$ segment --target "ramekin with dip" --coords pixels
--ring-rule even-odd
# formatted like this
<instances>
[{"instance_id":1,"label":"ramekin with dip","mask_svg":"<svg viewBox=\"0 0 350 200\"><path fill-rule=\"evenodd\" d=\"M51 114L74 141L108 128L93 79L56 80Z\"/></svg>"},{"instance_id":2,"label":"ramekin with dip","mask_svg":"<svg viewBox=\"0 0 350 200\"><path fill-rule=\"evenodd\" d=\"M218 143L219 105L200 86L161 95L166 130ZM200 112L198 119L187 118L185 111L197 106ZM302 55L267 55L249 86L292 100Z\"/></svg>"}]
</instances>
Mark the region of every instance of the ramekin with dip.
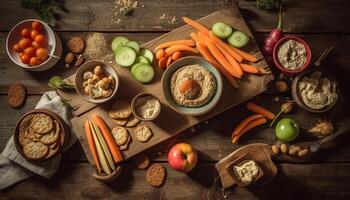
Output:
<instances>
[{"instance_id":1,"label":"ramekin with dip","mask_svg":"<svg viewBox=\"0 0 350 200\"><path fill-rule=\"evenodd\" d=\"M299 73L303 71L307 68L310 63L311 57L311 52L310 48L305 41L298 37L294 36L286 36L279 41L274 48L273 57L276 67L286 74L291 75Z\"/></svg>"},{"instance_id":2,"label":"ramekin with dip","mask_svg":"<svg viewBox=\"0 0 350 200\"><path fill-rule=\"evenodd\" d=\"M161 109L161 104L158 98L153 95L149 93L142 93L138 95L132 100L131 106L133 114L139 119L145 121L149 121L153 120L159 116Z\"/></svg>"}]
</instances>

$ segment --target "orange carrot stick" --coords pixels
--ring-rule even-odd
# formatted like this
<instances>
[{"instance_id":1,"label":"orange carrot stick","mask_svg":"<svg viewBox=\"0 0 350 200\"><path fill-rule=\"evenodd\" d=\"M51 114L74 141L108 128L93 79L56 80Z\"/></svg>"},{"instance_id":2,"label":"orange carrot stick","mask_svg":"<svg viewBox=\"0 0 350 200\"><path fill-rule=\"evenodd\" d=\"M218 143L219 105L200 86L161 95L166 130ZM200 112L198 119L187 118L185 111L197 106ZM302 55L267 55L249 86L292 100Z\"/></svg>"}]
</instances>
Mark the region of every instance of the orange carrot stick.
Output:
<instances>
[{"instance_id":1,"label":"orange carrot stick","mask_svg":"<svg viewBox=\"0 0 350 200\"><path fill-rule=\"evenodd\" d=\"M97 126L99 127L104 138L105 139L109 149L111 152L115 163L118 163L122 161L123 159L123 158L119 149L109 129L103 120L99 115L95 114L93 114L92 117L92 119Z\"/></svg>"},{"instance_id":2,"label":"orange carrot stick","mask_svg":"<svg viewBox=\"0 0 350 200\"><path fill-rule=\"evenodd\" d=\"M219 64L210 52L208 48L203 44L201 42L197 42L196 45L196 46L198 50L205 59L211 63L219 70L221 74L223 74L230 83L236 88L240 87L239 86L234 78Z\"/></svg>"},{"instance_id":3,"label":"orange carrot stick","mask_svg":"<svg viewBox=\"0 0 350 200\"><path fill-rule=\"evenodd\" d=\"M160 49L156 51L156 59L158 60L165 55L165 51L162 49Z\"/></svg>"},{"instance_id":4,"label":"orange carrot stick","mask_svg":"<svg viewBox=\"0 0 350 200\"><path fill-rule=\"evenodd\" d=\"M166 54L169 55L170 55L177 51L183 51L196 54L197 52L198 54L197 50L188 46L182 45L174 45L170 47L169 47L166 49L165 50Z\"/></svg>"},{"instance_id":5,"label":"orange carrot stick","mask_svg":"<svg viewBox=\"0 0 350 200\"><path fill-rule=\"evenodd\" d=\"M186 46L191 47L195 46L195 44L193 40L189 39L190 40L179 40L168 42L158 45L155 49L156 50L167 48L175 45L182 45Z\"/></svg>"},{"instance_id":6,"label":"orange carrot stick","mask_svg":"<svg viewBox=\"0 0 350 200\"><path fill-rule=\"evenodd\" d=\"M231 140L235 135L238 135L250 122L259 118L263 118L264 116L265 115L258 114L254 114L246 118L238 125L236 127L233 131L231 136Z\"/></svg>"},{"instance_id":7,"label":"orange carrot stick","mask_svg":"<svg viewBox=\"0 0 350 200\"><path fill-rule=\"evenodd\" d=\"M161 69L165 69L166 68L167 58L168 57L163 56L165 57L160 58L158 61L158 67Z\"/></svg>"},{"instance_id":8,"label":"orange carrot stick","mask_svg":"<svg viewBox=\"0 0 350 200\"><path fill-rule=\"evenodd\" d=\"M173 60L172 61L172 56L169 56L166 63L166 67L170 67L169 66Z\"/></svg>"},{"instance_id":9,"label":"orange carrot stick","mask_svg":"<svg viewBox=\"0 0 350 200\"><path fill-rule=\"evenodd\" d=\"M216 46L211 40L206 40L206 44L208 48L212 54L216 59L231 75L237 77L241 77L236 72L229 62L228 61Z\"/></svg>"},{"instance_id":10,"label":"orange carrot stick","mask_svg":"<svg viewBox=\"0 0 350 200\"><path fill-rule=\"evenodd\" d=\"M231 140L234 145L242 135L247 132L251 129L255 127L263 124L267 122L266 118L262 117L264 118L258 118L252 121L245 126L239 133L239 134L234 135Z\"/></svg>"},{"instance_id":11,"label":"orange carrot stick","mask_svg":"<svg viewBox=\"0 0 350 200\"><path fill-rule=\"evenodd\" d=\"M237 78L242 78L240 77L244 74L243 73L242 69L240 65L226 50L220 46L221 45L216 44L217 47L224 56L229 62L234 69L236 74L237 74Z\"/></svg>"},{"instance_id":12,"label":"orange carrot stick","mask_svg":"<svg viewBox=\"0 0 350 200\"><path fill-rule=\"evenodd\" d=\"M223 41L219 38L215 36L212 32L213 31L210 31L209 36L212 40L223 48L235 59L239 62L242 62L243 61L243 57L234 51L232 47L228 44Z\"/></svg>"},{"instance_id":13,"label":"orange carrot stick","mask_svg":"<svg viewBox=\"0 0 350 200\"><path fill-rule=\"evenodd\" d=\"M245 72L253 74L258 74L260 73L259 68L252 65L242 63L240 64L244 72Z\"/></svg>"},{"instance_id":14,"label":"orange carrot stick","mask_svg":"<svg viewBox=\"0 0 350 200\"><path fill-rule=\"evenodd\" d=\"M87 120L84 125L86 137L88 142L88 145L94 161L96 165L98 172L101 173L101 166L98 157L97 152L93 138L92 133L90 128L89 123Z\"/></svg>"},{"instance_id":15,"label":"orange carrot stick","mask_svg":"<svg viewBox=\"0 0 350 200\"><path fill-rule=\"evenodd\" d=\"M199 42L199 37L197 33L196 32L192 32L190 35L193 41L198 42Z\"/></svg>"},{"instance_id":16,"label":"orange carrot stick","mask_svg":"<svg viewBox=\"0 0 350 200\"><path fill-rule=\"evenodd\" d=\"M208 31L210 30L198 22L191 19L187 17L183 17L184 22L198 30L203 32L204 33L208 35L210 31Z\"/></svg>"},{"instance_id":17,"label":"orange carrot stick","mask_svg":"<svg viewBox=\"0 0 350 200\"><path fill-rule=\"evenodd\" d=\"M242 59L252 62L257 62L258 60L256 57L240 49L233 47L232 48L233 50L241 56L244 58Z\"/></svg>"},{"instance_id":18,"label":"orange carrot stick","mask_svg":"<svg viewBox=\"0 0 350 200\"><path fill-rule=\"evenodd\" d=\"M181 51L175 51L177 52L173 53L171 57L173 61L175 61L183 57L183 53L182 55Z\"/></svg>"},{"instance_id":19,"label":"orange carrot stick","mask_svg":"<svg viewBox=\"0 0 350 200\"><path fill-rule=\"evenodd\" d=\"M266 117L271 120L275 118L275 114L268 110L252 102L248 102L246 106L248 110L249 110L255 113L264 115Z\"/></svg>"}]
</instances>

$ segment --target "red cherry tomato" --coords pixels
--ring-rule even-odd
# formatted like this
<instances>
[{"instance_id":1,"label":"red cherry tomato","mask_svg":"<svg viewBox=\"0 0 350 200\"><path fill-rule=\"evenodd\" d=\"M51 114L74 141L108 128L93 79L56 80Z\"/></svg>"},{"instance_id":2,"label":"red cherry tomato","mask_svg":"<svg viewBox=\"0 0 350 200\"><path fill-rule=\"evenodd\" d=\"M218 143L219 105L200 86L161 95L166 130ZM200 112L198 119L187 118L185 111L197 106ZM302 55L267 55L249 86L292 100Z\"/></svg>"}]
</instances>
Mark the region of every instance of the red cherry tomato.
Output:
<instances>
[{"instance_id":1,"label":"red cherry tomato","mask_svg":"<svg viewBox=\"0 0 350 200\"><path fill-rule=\"evenodd\" d=\"M31 32L29 28L23 28L21 31L21 36L24 38L30 38L30 34Z\"/></svg>"},{"instance_id":2,"label":"red cherry tomato","mask_svg":"<svg viewBox=\"0 0 350 200\"><path fill-rule=\"evenodd\" d=\"M34 47L31 46L23 50L23 53L26 54L31 57L35 56L35 52L36 52L34 48Z\"/></svg>"},{"instance_id":3,"label":"red cherry tomato","mask_svg":"<svg viewBox=\"0 0 350 200\"><path fill-rule=\"evenodd\" d=\"M20 49L24 50L25 49L31 45L32 41L31 40L27 38L24 38L20 40L18 44Z\"/></svg>"},{"instance_id":4,"label":"red cherry tomato","mask_svg":"<svg viewBox=\"0 0 350 200\"><path fill-rule=\"evenodd\" d=\"M20 56L20 58L22 62L22 63L27 64L29 64L30 60L30 59L29 55L25 54L24 54Z\"/></svg>"},{"instance_id":5,"label":"red cherry tomato","mask_svg":"<svg viewBox=\"0 0 350 200\"><path fill-rule=\"evenodd\" d=\"M22 52L22 51L19 46L18 44L15 44L12 49L14 49L12 50L19 53Z\"/></svg>"},{"instance_id":6,"label":"red cherry tomato","mask_svg":"<svg viewBox=\"0 0 350 200\"><path fill-rule=\"evenodd\" d=\"M38 59L42 61L46 59L48 57L48 53L47 50L43 48L40 48L36 50L36 55Z\"/></svg>"},{"instance_id":7,"label":"red cherry tomato","mask_svg":"<svg viewBox=\"0 0 350 200\"><path fill-rule=\"evenodd\" d=\"M44 46L45 42L45 37L41 34L37 35L35 38L35 42L36 42L41 45Z\"/></svg>"},{"instance_id":8,"label":"red cherry tomato","mask_svg":"<svg viewBox=\"0 0 350 200\"><path fill-rule=\"evenodd\" d=\"M32 22L32 29L37 31L41 31L42 27L41 23L37 21L33 21L35 22Z\"/></svg>"},{"instance_id":9,"label":"red cherry tomato","mask_svg":"<svg viewBox=\"0 0 350 200\"><path fill-rule=\"evenodd\" d=\"M34 49L37 49L43 47L43 46L39 44L35 41L33 41L31 45Z\"/></svg>"},{"instance_id":10,"label":"red cherry tomato","mask_svg":"<svg viewBox=\"0 0 350 200\"><path fill-rule=\"evenodd\" d=\"M32 30L30 34L30 36L32 39L33 41L38 34L39 36L39 32L36 30Z\"/></svg>"},{"instance_id":11,"label":"red cherry tomato","mask_svg":"<svg viewBox=\"0 0 350 200\"><path fill-rule=\"evenodd\" d=\"M30 65L31 65L35 66L40 64L42 62L36 57L31 57L30 59L30 63L29 61Z\"/></svg>"}]
</instances>

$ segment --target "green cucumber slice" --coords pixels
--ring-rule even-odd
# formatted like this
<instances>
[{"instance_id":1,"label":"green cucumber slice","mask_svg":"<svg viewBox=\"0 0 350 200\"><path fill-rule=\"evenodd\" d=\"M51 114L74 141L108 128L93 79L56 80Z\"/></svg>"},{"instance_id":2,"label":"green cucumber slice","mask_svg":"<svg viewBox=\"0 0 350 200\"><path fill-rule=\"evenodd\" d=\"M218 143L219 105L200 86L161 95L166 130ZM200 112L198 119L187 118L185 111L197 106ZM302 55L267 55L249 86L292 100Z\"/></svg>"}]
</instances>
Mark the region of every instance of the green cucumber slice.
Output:
<instances>
[{"instance_id":1,"label":"green cucumber slice","mask_svg":"<svg viewBox=\"0 0 350 200\"><path fill-rule=\"evenodd\" d=\"M140 45L135 41L129 41L124 45L130 47L135 50L136 53L138 54L140 50Z\"/></svg>"},{"instance_id":2,"label":"green cucumber slice","mask_svg":"<svg viewBox=\"0 0 350 200\"><path fill-rule=\"evenodd\" d=\"M138 63L134 64L131 68L131 74L134 75L135 73L135 69L140 66L143 65L145 65L145 63Z\"/></svg>"},{"instance_id":3,"label":"green cucumber slice","mask_svg":"<svg viewBox=\"0 0 350 200\"><path fill-rule=\"evenodd\" d=\"M150 62L151 64L153 61L154 55L153 54L150 50L146 49L142 49L139 54L140 55L146 57Z\"/></svg>"},{"instance_id":4,"label":"green cucumber slice","mask_svg":"<svg viewBox=\"0 0 350 200\"><path fill-rule=\"evenodd\" d=\"M233 32L232 27L222 22L215 22L217 23L213 24L212 29L213 33L220 38L225 39L229 37L232 33Z\"/></svg>"},{"instance_id":5,"label":"green cucumber slice","mask_svg":"<svg viewBox=\"0 0 350 200\"><path fill-rule=\"evenodd\" d=\"M123 46L128 42L130 41L125 37L121 36L118 36L116 37L112 40L111 47L114 52L116 51L118 47Z\"/></svg>"},{"instance_id":6,"label":"green cucumber slice","mask_svg":"<svg viewBox=\"0 0 350 200\"><path fill-rule=\"evenodd\" d=\"M136 59L135 63L139 63L152 64L150 62L146 57L142 56L137 56Z\"/></svg>"},{"instance_id":7,"label":"green cucumber slice","mask_svg":"<svg viewBox=\"0 0 350 200\"><path fill-rule=\"evenodd\" d=\"M154 77L155 73L153 67L149 65L145 64L138 66L134 69L134 73L133 74L134 78L142 83L147 83L151 81Z\"/></svg>"},{"instance_id":8,"label":"green cucumber slice","mask_svg":"<svg viewBox=\"0 0 350 200\"><path fill-rule=\"evenodd\" d=\"M242 48L243 47L249 43L249 36L248 36L244 33L240 31L234 31L232 35L228 38L228 42L234 47L238 48Z\"/></svg>"},{"instance_id":9,"label":"green cucumber slice","mask_svg":"<svg viewBox=\"0 0 350 200\"><path fill-rule=\"evenodd\" d=\"M135 62L136 58L136 52L131 48L126 46L122 46L124 47L119 48L115 55L115 60L118 65L125 67L129 67Z\"/></svg>"}]
</instances>

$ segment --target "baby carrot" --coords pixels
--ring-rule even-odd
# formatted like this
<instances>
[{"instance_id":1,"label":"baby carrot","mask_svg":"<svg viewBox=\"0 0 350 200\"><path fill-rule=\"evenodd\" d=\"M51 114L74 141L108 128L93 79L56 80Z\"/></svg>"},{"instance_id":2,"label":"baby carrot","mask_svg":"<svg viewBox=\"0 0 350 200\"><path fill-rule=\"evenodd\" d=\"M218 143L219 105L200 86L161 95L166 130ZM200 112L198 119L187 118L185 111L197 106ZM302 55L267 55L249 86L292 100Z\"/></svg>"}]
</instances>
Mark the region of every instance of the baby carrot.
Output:
<instances>
[{"instance_id":1,"label":"baby carrot","mask_svg":"<svg viewBox=\"0 0 350 200\"><path fill-rule=\"evenodd\" d=\"M175 61L183 57L183 53L182 55L181 51L176 51L178 52L173 53L171 57L173 61Z\"/></svg>"},{"instance_id":2,"label":"baby carrot","mask_svg":"<svg viewBox=\"0 0 350 200\"><path fill-rule=\"evenodd\" d=\"M231 140L235 135L238 135L250 122L259 118L263 118L264 116L260 114L255 114L253 115L252 115L246 118L238 125L237 126L233 131L231 136Z\"/></svg>"},{"instance_id":3,"label":"baby carrot","mask_svg":"<svg viewBox=\"0 0 350 200\"><path fill-rule=\"evenodd\" d=\"M240 65L226 50L219 45L218 44L216 45L217 47L224 56L229 62L234 69L236 76L234 77L238 78L242 78L240 77L244 74L243 73L242 69Z\"/></svg>"},{"instance_id":4,"label":"baby carrot","mask_svg":"<svg viewBox=\"0 0 350 200\"><path fill-rule=\"evenodd\" d=\"M271 120L275 118L275 114L268 110L252 102L248 102L246 106L248 110L249 110L255 113L264 115L266 117Z\"/></svg>"},{"instance_id":5,"label":"baby carrot","mask_svg":"<svg viewBox=\"0 0 350 200\"><path fill-rule=\"evenodd\" d=\"M214 35L212 31L209 34L210 39L212 39L215 43L219 45L223 48L235 59L239 62L242 62L243 61L243 57L234 51L231 46L223 41L219 38Z\"/></svg>"},{"instance_id":6,"label":"baby carrot","mask_svg":"<svg viewBox=\"0 0 350 200\"><path fill-rule=\"evenodd\" d=\"M180 40L168 42L158 45L155 49L156 50L167 48L175 45L182 45L186 46L191 47L195 46L195 44L193 40L189 39L190 40Z\"/></svg>"},{"instance_id":7,"label":"baby carrot","mask_svg":"<svg viewBox=\"0 0 350 200\"><path fill-rule=\"evenodd\" d=\"M267 122L266 118L262 117L264 118L259 118L254 120L249 123L242 129L240 133L235 135L236 136L233 136L232 140L231 140L234 145L242 135L251 129L255 127L263 124Z\"/></svg>"},{"instance_id":8,"label":"baby carrot","mask_svg":"<svg viewBox=\"0 0 350 200\"><path fill-rule=\"evenodd\" d=\"M258 74L260 73L259 68L252 65L242 63L240 64L244 72L245 72L253 74Z\"/></svg>"},{"instance_id":9,"label":"baby carrot","mask_svg":"<svg viewBox=\"0 0 350 200\"><path fill-rule=\"evenodd\" d=\"M182 45L174 45L170 47L169 46L166 50L165 48L165 53L168 55L170 55L177 51L183 51L196 54L197 52L198 54L197 50L188 46Z\"/></svg>"},{"instance_id":10,"label":"baby carrot","mask_svg":"<svg viewBox=\"0 0 350 200\"><path fill-rule=\"evenodd\" d=\"M156 59L158 60L164 56L165 54L164 50L162 49L160 49L156 51Z\"/></svg>"}]
</instances>

